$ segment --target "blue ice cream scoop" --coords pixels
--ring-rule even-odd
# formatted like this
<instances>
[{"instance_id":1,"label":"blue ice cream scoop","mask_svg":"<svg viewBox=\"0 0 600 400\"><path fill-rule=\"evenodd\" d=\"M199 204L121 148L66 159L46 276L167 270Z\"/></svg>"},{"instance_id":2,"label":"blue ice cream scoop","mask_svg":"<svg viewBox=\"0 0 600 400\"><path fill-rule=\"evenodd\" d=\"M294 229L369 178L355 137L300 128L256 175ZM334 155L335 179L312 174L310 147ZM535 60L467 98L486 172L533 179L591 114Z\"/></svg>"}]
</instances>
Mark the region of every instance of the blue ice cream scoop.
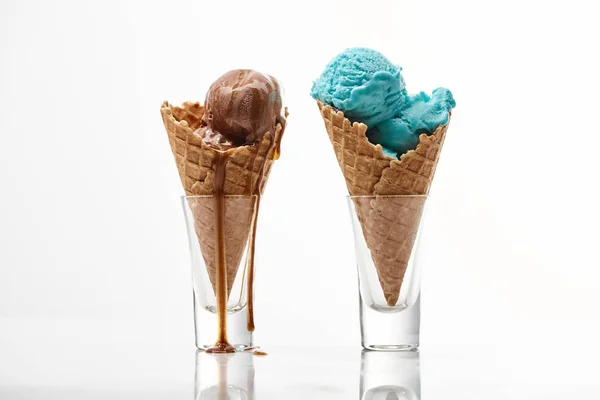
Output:
<instances>
[{"instance_id":1,"label":"blue ice cream scoop","mask_svg":"<svg viewBox=\"0 0 600 400\"><path fill-rule=\"evenodd\" d=\"M401 72L401 67L394 65L380 53L374 50L365 48L350 48L338 55L329 63L320 77L314 82L311 92L312 97L340 110L352 121L361 122L368 126L367 137L371 143L381 145L385 155L398 158L403 154L416 148L421 133L431 134L438 126L448 124L449 114L455 103L451 92L444 88L435 89L430 96L423 92L413 95L407 94Z\"/></svg>"},{"instance_id":2,"label":"blue ice cream scoop","mask_svg":"<svg viewBox=\"0 0 600 400\"><path fill-rule=\"evenodd\" d=\"M419 142L419 136L424 133L431 134L439 125L447 125L451 109L455 106L455 102L450 91L444 88L439 88L434 90L431 97L424 92L406 97L403 106L399 110L396 117L384 121L367 130L367 137L372 144L381 144L385 155L398 158L403 154L416 148Z\"/></svg>"},{"instance_id":3,"label":"blue ice cream scoop","mask_svg":"<svg viewBox=\"0 0 600 400\"><path fill-rule=\"evenodd\" d=\"M450 111L456 104L451 92L445 88L438 88L433 90L431 97L423 92L408 97L403 107L399 110L399 114L410 126L412 131L419 133L431 133L440 125L447 125Z\"/></svg>"},{"instance_id":4,"label":"blue ice cream scoop","mask_svg":"<svg viewBox=\"0 0 600 400\"><path fill-rule=\"evenodd\" d=\"M323 73L314 83L311 90L312 97L343 111L348 118L354 121L359 121L369 126L373 126L393 117L397 109L401 107L406 95L400 67L393 64L379 52L366 48L350 48L336 56L326 67Z\"/></svg>"},{"instance_id":5,"label":"blue ice cream scoop","mask_svg":"<svg viewBox=\"0 0 600 400\"><path fill-rule=\"evenodd\" d=\"M377 125L373 128L368 129L367 133L367 137L371 143L381 145L386 156L398 158L402 154L412 149L415 149L419 141L419 135L411 129L410 124L401 118L392 118Z\"/></svg>"}]
</instances>

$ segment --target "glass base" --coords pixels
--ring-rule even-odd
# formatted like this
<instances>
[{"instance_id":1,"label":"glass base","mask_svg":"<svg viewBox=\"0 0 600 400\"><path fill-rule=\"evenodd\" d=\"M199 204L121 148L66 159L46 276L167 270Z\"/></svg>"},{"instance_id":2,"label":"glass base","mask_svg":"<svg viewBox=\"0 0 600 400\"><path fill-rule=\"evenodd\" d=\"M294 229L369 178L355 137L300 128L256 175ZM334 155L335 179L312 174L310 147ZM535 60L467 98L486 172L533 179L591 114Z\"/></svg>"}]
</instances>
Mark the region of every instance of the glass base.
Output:
<instances>
[{"instance_id":1,"label":"glass base","mask_svg":"<svg viewBox=\"0 0 600 400\"><path fill-rule=\"evenodd\" d=\"M384 313L366 305L361 297L360 302L361 342L362 346L367 350L380 351L415 351L419 348L420 325L420 296L414 304L400 311Z\"/></svg>"},{"instance_id":2,"label":"glass base","mask_svg":"<svg viewBox=\"0 0 600 400\"><path fill-rule=\"evenodd\" d=\"M258 348L257 346L244 344L230 344L235 348L236 352L247 352L252 351ZM201 351L205 351L210 347L213 345L200 344L196 343L196 348Z\"/></svg>"},{"instance_id":3,"label":"glass base","mask_svg":"<svg viewBox=\"0 0 600 400\"><path fill-rule=\"evenodd\" d=\"M418 345L374 345L362 342L362 347L367 350L374 351L399 351L414 352L418 352Z\"/></svg>"},{"instance_id":4,"label":"glass base","mask_svg":"<svg viewBox=\"0 0 600 400\"><path fill-rule=\"evenodd\" d=\"M227 317L227 337L229 342L238 352L250 350L256 348L254 341L253 332L248 331L247 325L248 315L247 308L245 305L242 309L228 310ZM206 308L201 307L195 300L194 318L195 326L195 343L197 348L204 351L215 344L217 338L218 326L218 321L217 314Z\"/></svg>"}]
</instances>

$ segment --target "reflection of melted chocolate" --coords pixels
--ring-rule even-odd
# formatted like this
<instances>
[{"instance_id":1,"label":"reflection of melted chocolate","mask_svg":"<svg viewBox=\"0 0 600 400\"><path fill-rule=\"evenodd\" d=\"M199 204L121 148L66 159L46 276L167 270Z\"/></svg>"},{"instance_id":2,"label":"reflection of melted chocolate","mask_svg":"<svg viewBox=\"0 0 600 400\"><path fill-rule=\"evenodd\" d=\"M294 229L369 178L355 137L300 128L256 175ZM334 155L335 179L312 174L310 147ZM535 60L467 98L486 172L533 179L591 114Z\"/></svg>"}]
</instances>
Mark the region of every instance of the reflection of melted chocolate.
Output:
<instances>
[{"instance_id":1,"label":"reflection of melted chocolate","mask_svg":"<svg viewBox=\"0 0 600 400\"><path fill-rule=\"evenodd\" d=\"M218 360L217 380L218 384L217 389L217 399L229 399L228 390L228 362L229 360L227 356L223 356L227 358L222 360Z\"/></svg>"},{"instance_id":2,"label":"reflection of melted chocolate","mask_svg":"<svg viewBox=\"0 0 600 400\"><path fill-rule=\"evenodd\" d=\"M251 354L213 354L207 355L203 353L197 353L196 360L196 365L194 399L199 400L231 400L235 399L244 400L255 400L255 374L254 361Z\"/></svg>"}]
</instances>

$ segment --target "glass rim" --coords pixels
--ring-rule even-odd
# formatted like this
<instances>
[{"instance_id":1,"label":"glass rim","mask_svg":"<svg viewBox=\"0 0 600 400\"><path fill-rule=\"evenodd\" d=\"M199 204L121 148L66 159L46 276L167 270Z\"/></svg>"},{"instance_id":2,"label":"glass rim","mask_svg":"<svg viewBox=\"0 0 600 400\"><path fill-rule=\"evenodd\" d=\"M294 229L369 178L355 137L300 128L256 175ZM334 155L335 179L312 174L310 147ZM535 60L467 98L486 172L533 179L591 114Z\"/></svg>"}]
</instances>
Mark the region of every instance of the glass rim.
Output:
<instances>
[{"instance_id":1,"label":"glass rim","mask_svg":"<svg viewBox=\"0 0 600 400\"><path fill-rule=\"evenodd\" d=\"M211 195L192 195L190 196L186 195L182 195L181 194L180 199L184 199L203 198L213 198L217 196L213 194ZM261 196L263 195L254 194L250 194L252 195L225 195L222 197L227 198L248 198Z\"/></svg>"},{"instance_id":2,"label":"glass rim","mask_svg":"<svg viewBox=\"0 0 600 400\"><path fill-rule=\"evenodd\" d=\"M408 195L346 195L345 197L349 199L373 198L427 198L430 196L427 194L412 194Z\"/></svg>"}]
</instances>

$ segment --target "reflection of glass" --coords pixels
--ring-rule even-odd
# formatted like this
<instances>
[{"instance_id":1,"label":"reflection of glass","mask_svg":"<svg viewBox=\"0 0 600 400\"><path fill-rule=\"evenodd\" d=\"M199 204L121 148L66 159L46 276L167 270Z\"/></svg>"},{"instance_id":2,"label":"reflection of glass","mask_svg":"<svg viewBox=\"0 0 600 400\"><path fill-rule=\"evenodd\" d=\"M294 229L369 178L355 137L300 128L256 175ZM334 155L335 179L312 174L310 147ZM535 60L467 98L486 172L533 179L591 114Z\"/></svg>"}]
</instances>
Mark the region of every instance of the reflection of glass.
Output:
<instances>
[{"instance_id":1,"label":"reflection of glass","mask_svg":"<svg viewBox=\"0 0 600 400\"><path fill-rule=\"evenodd\" d=\"M242 350L253 346L253 327L251 307L254 275L253 251L251 238L257 201L257 196L225 196L223 229L225 236L223 245L226 275L225 286L227 291L221 293L226 304L225 320L227 339L236 349ZM216 248L216 239L214 203L214 196L183 196L182 202L186 220L191 255L194 302L196 346L201 349L205 349L215 344L218 340L218 335L222 330L218 329L217 306L217 297L218 266Z\"/></svg>"},{"instance_id":2,"label":"reflection of glass","mask_svg":"<svg viewBox=\"0 0 600 400\"><path fill-rule=\"evenodd\" d=\"M419 352L378 352L363 350L361 356L360 400L421 400Z\"/></svg>"},{"instance_id":3,"label":"reflection of glass","mask_svg":"<svg viewBox=\"0 0 600 400\"><path fill-rule=\"evenodd\" d=\"M254 400L254 379L255 371L253 363L253 355L249 352L241 352L230 354L212 354L197 350L196 355L195 387L194 394L195 400Z\"/></svg>"},{"instance_id":4,"label":"reflection of glass","mask_svg":"<svg viewBox=\"0 0 600 400\"><path fill-rule=\"evenodd\" d=\"M427 196L421 195L408 195L404 196L349 196L348 200L354 231L356 258L358 268L361 333L362 344L364 348L372 350L410 350L419 347L420 311L420 266L416 257L418 248L420 227Z\"/></svg>"}]
</instances>

